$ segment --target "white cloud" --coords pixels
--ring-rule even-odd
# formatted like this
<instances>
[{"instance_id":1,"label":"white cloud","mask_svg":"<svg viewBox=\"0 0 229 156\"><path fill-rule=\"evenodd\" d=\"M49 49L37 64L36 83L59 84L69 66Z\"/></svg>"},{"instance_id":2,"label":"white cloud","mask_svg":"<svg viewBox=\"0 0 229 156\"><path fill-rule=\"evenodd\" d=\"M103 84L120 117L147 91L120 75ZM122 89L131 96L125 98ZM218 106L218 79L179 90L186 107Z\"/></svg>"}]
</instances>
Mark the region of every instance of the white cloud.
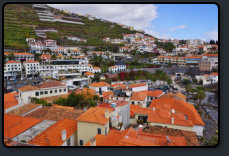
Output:
<instances>
[{"instance_id":1,"label":"white cloud","mask_svg":"<svg viewBox=\"0 0 229 156\"><path fill-rule=\"evenodd\" d=\"M205 39L204 37L205 42L206 41L213 40L218 40L218 32L216 29L215 31L207 32L204 34Z\"/></svg>"},{"instance_id":2,"label":"white cloud","mask_svg":"<svg viewBox=\"0 0 229 156\"><path fill-rule=\"evenodd\" d=\"M75 13L83 14L90 14L98 18L101 18L115 22L116 22L130 26L132 26L136 29L143 29L143 30L150 26L152 21L158 16L157 11L157 6L149 4L49 4L49 6L60 9L67 9Z\"/></svg>"},{"instance_id":3,"label":"white cloud","mask_svg":"<svg viewBox=\"0 0 229 156\"><path fill-rule=\"evenodd\" d=\"M157 38L162 39L173 39L175 38L171 37L171 35L167 33L168 34L161 33L157 31L153 30L146 30L145 32Z\"/></svg>"},{"instance_id":4,"label":"white cloud","mask_svg":"<svg viewBox=\"0 0 229 156\"><path fill-rule=\"evenodd\" d=\"M175 31L180 29L184 29L188 27L185 25L179 25L181 26L172 27L168 30L173 31Z\"/></svg>"}]
</instances>

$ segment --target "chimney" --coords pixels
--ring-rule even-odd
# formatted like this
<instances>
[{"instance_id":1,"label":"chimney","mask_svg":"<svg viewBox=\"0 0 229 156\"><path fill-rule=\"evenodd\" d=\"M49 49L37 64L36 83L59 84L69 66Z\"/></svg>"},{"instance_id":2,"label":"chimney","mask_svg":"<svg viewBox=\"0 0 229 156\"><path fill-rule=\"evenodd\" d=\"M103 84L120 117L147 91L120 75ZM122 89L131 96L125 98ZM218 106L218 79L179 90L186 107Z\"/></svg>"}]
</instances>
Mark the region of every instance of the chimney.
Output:
<instances>
[{"instance_id":1,"label":"chimney","mask_svg":"<svg viewBox=\"0 0 229 156\"><path fill-rule=\"evenodd\" d=\"M62 141L65 141L66 139L66 130L63 130L62 133L61 137L62 135Z\"/></svg>"},{"instance_id":2,"label":"chimney","mask_svg":"<svg viewBox=\"0 0 229 156\"><path fill-rule=\"evenodd\" d=\"M90 146L96 146L96 140L94 136L91 140L90 138Z\"/></svg>"},{"instance_id":3,"label":"chimney","mask_svg":"<svg viewBox=\"0 0 229 156\"><path fill-rule=\"evenodd\" d=\"M172 109L171 112L174 113L175 113L175 109Z\"/></svg>"},{"instance_id":4,"label":"chimney","mask_svg":"<svg viewBox=\"0 0 229 156\"><path fill-rule=\"evenodd\" d=\"M171 118L171 124L174 124L174 118Z\"/></svg>"},{"instance_id":5,"label":"chimney","mask_svg":"<svg viewBox=\"0 0 229 156\"><path fill-rule=\"evenodd\" d=\"M144 126L140 125L139 124L138 130L138 134L142 134L142 127Z\"/></svg>"},{"instance_id":6,"label":"chimney","mask_svg":"<svg viewBox=\"0 0 229 156\"><path fill-rule=\"evenodd\" d=\"M110 113L108 109L106 109L105 112L105 118L109 119L110 115Z\"/></svg>"},{"instance_id":7,"label":"chimney","mask_svg":"<svg viewBox=\"0 0 229 156\"><path fill-rule=\"evenodd\" d=\"M155 111L155 107L153 107L153 111Z\"/></svg>"}]
</instances>

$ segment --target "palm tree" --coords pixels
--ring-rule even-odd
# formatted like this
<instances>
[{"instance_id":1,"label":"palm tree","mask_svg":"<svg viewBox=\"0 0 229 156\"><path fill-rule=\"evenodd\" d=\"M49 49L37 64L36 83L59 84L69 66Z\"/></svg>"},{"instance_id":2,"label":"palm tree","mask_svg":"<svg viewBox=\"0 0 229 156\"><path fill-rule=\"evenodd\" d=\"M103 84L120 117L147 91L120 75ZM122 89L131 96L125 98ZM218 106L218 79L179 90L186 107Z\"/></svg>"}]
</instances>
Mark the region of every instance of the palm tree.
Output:
<instances>
[{"instance_id":1,"label":"palm tree","mask_svg":"<svg viewBox=\"0 0 229 156\"><path fill-rule=\"evenodd\" d=\"M205 91L201 88L197 88L197 94L196 95L198 100L199 100L198 104L200 107L201 102L206 96L206 95Z\"/></svg>"},{"instance_id":2,"label":"palm tree","mask_svg":"<svg viewBox=\"0 0 229 156\"><path fill-rule=\"evenodd\" d=\"M185 90L187 94L190 92L191 92L192 88L190 84L188 84L187 86L186 84Z\"/></svg>"}]
</instances>

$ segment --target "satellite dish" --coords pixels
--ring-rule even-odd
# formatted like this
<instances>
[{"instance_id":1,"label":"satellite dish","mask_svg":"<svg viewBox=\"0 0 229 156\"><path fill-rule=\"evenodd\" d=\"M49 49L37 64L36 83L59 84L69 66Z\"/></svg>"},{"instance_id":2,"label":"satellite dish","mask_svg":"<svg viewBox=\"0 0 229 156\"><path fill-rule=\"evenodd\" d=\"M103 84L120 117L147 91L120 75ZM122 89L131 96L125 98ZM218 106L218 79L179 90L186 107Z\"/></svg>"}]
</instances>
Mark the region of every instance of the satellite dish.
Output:
<instances>
[{"instance_id":1,"label":"satellite dish","mask_svg":"<svg viewBox=\"0 0 229 156\"><path fill-rule=\"evenodd\" d=\"M127 96L130 96L131 94L128 90L126 93Z\"/></svg>"}]
</instances>

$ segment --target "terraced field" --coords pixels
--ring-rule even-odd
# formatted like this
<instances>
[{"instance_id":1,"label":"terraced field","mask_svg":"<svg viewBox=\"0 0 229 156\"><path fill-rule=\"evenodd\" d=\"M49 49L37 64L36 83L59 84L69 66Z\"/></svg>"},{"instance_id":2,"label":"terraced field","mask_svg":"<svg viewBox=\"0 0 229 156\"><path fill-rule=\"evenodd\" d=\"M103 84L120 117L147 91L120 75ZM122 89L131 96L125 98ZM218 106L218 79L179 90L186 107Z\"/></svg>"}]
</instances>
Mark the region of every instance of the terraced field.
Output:
<instances>
[{"instance_id":1,"label":"terraced field","mask_svg":"<svg viewBox=\"0 0 229 156\"><path fill-rule=\"evenodd\" d=\"M131 31L120 26L116 24L110 23L106 23L99 20L95 20L91 21L84 17L80 17L85 25L78 25L74 24L60 23L44 21L40 21L36 13L32 8L32 4L7 4L4 8L4 47L10 47L15 49L24 50L28 48L25 40L27 36L28 37L33 37L37 38L35 32L35 28L53 28L59 31L56 33L50 32L46 34L47 38L54 39L61 45L83 45L87 46L90 45L94 46L108 44L104 43L102 39L105 37L116 38L122 38L122 34L129 33L134 33L137 31ZM71 36L78 36L86 39L89 41L86 43L78 43L69 41L64 37L68 35ZM58 9L51 8L52 12L61 14L65 14Z\"/></svg>"}]
</instances>

